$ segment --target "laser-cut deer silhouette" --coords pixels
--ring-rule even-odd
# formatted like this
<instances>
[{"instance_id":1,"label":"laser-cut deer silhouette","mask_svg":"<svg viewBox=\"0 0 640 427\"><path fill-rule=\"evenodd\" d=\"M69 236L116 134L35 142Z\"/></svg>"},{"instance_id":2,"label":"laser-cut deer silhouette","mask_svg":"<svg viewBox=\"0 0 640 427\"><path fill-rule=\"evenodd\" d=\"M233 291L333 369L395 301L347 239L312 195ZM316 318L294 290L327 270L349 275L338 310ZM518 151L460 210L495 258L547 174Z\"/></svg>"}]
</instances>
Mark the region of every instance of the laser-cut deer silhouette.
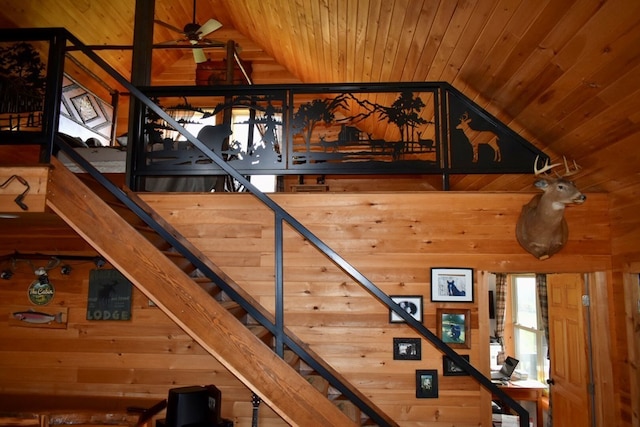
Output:
<instances>
[{"instance_id":1,"label":"laser-cut deer silhouette","mask_svg":"<svg viewBox=\"0 0 640 427\"><path fill-rule=\"evenodd\" d=\"M494 157L493 161L497 162L501 162L501 155L500 148L498 144L499 139L497 135L490 131L480 131L472 129L469 124L472 121L469 117L468 112L466 112L459 118L460 122L455 128L462 130L469 142L473 150L473 157L472 162L478 162L478 150L480 145L487 145L493 149L494 153Z\"/></svg>"}]
</instances>

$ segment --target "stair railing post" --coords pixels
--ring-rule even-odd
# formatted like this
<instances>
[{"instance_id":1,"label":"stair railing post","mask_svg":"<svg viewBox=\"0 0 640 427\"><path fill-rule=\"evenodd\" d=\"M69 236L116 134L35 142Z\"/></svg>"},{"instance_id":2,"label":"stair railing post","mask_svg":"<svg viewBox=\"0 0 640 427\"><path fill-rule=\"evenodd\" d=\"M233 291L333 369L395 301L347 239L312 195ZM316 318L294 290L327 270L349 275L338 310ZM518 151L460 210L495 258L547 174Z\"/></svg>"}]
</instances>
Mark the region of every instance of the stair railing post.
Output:
<instances>
[{"instance_id":1,"label":"stair railing post","mask_svg":"<svg viewBox=\"0 0 640 427\"><path fill-rule=\"evenodd\" d=\"M284 358L284 306L283 261L283 219L279 212L274 211L275 225L275 234L274 238L275 252L275 320L276 324L275 345L275 350L279 357Z\"/></svg>"}]
</instances>

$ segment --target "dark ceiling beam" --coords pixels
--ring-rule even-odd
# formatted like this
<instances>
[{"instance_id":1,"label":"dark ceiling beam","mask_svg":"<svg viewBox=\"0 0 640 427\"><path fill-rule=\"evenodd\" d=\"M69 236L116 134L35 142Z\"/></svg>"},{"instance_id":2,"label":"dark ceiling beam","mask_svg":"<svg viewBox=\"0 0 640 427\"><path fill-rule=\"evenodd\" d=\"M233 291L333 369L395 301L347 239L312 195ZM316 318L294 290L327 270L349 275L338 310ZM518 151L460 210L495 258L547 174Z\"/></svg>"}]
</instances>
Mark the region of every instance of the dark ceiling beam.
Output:
<instances>
[{"instance_id":1,"label":"dark ceiling beam","mask_svg":"<svg viewBox=\"0 0 640 427\"><path fill-rule=\"evenodd\" d=\"M137 87L150 85L151 81L153 38L153 32L155 8L155 0L136 0L133 40L132 60L131 83ZM129 121L128 126L127 165L137 164L138 159L135 158L140 151L136 146L142 140L144 117L144 109L142 104L133 96L130 101ZM126 175L126 184L132 188L138 188L140 183L134 183L131 171L127 166Z\"/></svg>"}]
</instances>

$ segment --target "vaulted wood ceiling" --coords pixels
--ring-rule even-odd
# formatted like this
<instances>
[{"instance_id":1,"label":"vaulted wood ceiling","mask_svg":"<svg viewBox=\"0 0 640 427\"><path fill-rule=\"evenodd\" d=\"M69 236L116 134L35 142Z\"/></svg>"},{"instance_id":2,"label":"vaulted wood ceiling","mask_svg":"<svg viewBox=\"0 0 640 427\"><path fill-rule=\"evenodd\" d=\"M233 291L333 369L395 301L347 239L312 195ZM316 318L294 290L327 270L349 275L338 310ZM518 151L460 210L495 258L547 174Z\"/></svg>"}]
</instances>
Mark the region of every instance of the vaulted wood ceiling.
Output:
<instances>
[{"instance_id":1,"label":"vaulted wood ceiling","mask_svg":"<svg viewBox=\"0 0 640 427\"><path fill-rule=\"evenodd\" d=\"M201 24L213 17L224 25L209 37L220 41L235 40L242 49L240 57L252 63L255 83L332 82L447 81L554 158L564 155L577 161L585 171L576 179L584 191L615 191L640 180L640 2L633 0L523 0L197 0L197 21ZM59 0L55 2L0 0L0 25L7 27L65 27L87 45L132 45L135 0ZM154 50L152 84L194 84L195 67L190 50ZM483 176L472 175L452 178L452 190L531 190L531 176ZM193 20L193 1L156 0L155 18L180 28ZM125 76L130 74L131 51L100 51L100 55ZM154 25L154 43L175 39L177 34L162 26ZM223 57L223 50L206 50L209 57Z\"/></svg>"}]
</instances>

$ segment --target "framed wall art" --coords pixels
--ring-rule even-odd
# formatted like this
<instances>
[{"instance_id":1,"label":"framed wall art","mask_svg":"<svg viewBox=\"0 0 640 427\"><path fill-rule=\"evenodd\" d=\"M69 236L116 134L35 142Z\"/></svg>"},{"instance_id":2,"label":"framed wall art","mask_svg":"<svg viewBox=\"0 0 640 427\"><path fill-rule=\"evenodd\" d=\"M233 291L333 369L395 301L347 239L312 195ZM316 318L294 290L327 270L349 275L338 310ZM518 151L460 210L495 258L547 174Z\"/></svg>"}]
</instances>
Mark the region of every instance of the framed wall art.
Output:
<instances>
[{"instance_id":1,"label":"framed wall art","mask_svg":"<svg viewBox=\"0 0 640 427\"><path fill-rule=\"evenodd\" d=\"M437 332L440 339L453 348L470 348L470 310L464 309L440 309L436 309L437 315Z\"/></svg>"},{"instance_id":2,"label":"framed wall art","mask_svg":"<svg viewBox=\"0 0 640 427\"><path fill-rule=\"evenodd\" d=\"M421 360L421 338L393 338L393 348L394 360Z\"/></svg>"},{"instance_id":3,"label":"framed wall art","mask_svg":"<svg viewBox=\"0 0 640 427\"><path fill-rule=\"evenodd\" d=\"M391 299L403 308L414 318L421 323L423 320L423 296L413 296L397 295L395 296L390 296ZM392 310L390 310L390 323L405 323L405 320L399 315Z\"/></svg>"},{"instance_id":4,"label":"framed wall art","mask_svg":"<svg viewBox=\"0 0 640 427\"><path fill-rule=\"evenodd\" d=\"M89 280L89 289L86 318L87 320L106 321L104 320L117 321L126 321L131 320L132 287L132 283L116 269L95 269L90 271Z\"/></svg>"},{"instance_id":5,"label":"framed wall art","mask_svg":"<svg viewBox=\"0 0 640 427\"><path fill-rule=\"evenodd\" d=\"M431 268L431 301L436 302L473 302L473 269L463 268Z\"/></svg>"},{"instance_id":6,"label":"framed wall art","mask_svg":"<svg viewBox=\"0 0 640 427\"><path fill-rule=\"evenodd\" d=\"M438 377L437 370L416 370L416 398L438 398Z\"/></svg>"},{"instance_id":7,"label":"framed wall art","mask_svg":"<svg viewBox=\"0 0 640 427\"><path fill-rule=\"evenodd\" d=\"M443 355L443 376L466 376L471 375L456 364L449 356ZM469 360L469 355L461 355L468 363Z\"/></svg>"}]
</instances>

